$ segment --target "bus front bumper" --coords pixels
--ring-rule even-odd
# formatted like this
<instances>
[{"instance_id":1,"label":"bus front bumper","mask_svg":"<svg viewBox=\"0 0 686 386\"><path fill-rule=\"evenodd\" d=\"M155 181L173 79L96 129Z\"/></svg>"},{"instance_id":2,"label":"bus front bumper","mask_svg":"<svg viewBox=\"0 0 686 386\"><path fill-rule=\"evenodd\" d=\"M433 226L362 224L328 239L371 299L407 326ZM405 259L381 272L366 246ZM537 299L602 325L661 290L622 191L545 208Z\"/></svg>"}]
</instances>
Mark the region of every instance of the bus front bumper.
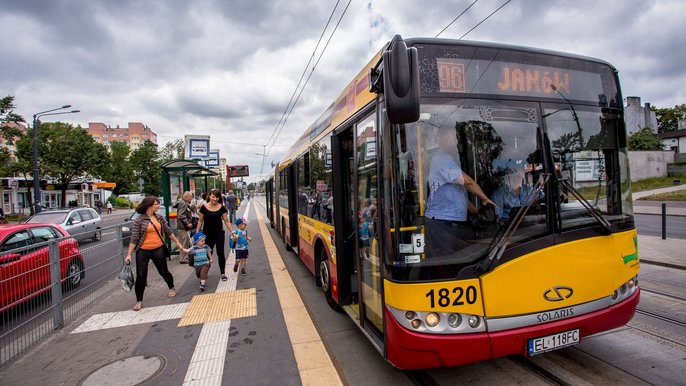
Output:
<instances>
[{"instance_id":1,"label":"bus front bumper","mask_svg":"<svg viewBox=\"0 0 686 386\"><path fill-rule=\"evenodd\" d=\"M386 324L386 359L398 369L420 369L457 366L512 355L527 355L528 340L579 328L581 340L591 335L626 325L632 319L640 297L640 287L634 294L622 302L602 310L541 325L531 326L503 331L466 334L445 335L417 333L404 328L397 322L388 309L385 310Z\"/></svg>"}]
</instances>

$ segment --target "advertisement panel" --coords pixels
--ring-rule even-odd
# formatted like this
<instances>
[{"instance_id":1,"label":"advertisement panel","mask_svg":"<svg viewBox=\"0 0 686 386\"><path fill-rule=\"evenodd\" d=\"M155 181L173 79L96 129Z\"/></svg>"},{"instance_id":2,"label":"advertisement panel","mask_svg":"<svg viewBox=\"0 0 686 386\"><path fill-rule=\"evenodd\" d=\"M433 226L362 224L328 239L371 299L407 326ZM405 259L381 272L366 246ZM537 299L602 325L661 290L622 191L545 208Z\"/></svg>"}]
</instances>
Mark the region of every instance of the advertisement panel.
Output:
<instances>
[{"instance_id":1,"label":"advertisement panel","mask_svg":"<svg viewBox=\"0 0 686 386\"><path fill-rule=\"evenodd\" d=\"M234 165L230 166L227 166L229 175L229 177L233 178L236 177L245 177L249 176L249 169L248 165Z\"/></svg>"}]
</instances>

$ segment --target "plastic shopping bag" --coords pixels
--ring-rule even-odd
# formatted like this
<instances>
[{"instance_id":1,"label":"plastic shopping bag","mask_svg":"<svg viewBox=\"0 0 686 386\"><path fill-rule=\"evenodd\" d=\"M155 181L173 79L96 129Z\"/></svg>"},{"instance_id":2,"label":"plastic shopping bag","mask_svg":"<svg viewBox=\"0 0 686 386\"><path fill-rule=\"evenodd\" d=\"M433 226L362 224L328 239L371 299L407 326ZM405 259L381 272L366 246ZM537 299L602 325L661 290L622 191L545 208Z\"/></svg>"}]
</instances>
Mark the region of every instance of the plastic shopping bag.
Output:
<instances>
[{"instance_id":1,"label":"plastic shopping bag","mask_svg":"<svg viewBox=\"0 0 686 386\"><path fill-rule=\"evenodd\" d=\"M130 264L125 264L122 268L117 278L121 280L122 288L124 291L128 292L134 287L135 281L133 273Z\"/></svg>"}]
</instances>

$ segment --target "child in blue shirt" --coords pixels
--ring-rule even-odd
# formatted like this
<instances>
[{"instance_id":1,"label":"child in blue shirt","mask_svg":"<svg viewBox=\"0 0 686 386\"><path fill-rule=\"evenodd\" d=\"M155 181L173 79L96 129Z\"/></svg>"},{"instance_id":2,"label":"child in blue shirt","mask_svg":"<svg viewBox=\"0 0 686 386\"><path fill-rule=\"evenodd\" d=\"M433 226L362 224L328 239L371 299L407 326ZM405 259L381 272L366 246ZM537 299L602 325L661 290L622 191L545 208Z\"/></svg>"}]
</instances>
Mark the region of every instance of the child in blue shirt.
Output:
<instances>
[{"instance_id":1,"label":"child in blue shirt","mask_svg":"<svg viewBox=\"0 0 686 386\"><path fill-rule=\"evenodd\" d=\"M208 273L212 259L211 248L205 244L206 237L203 232L198 232L193 235L194 245L188 249L189 258L189 262L193 262L193 266L196 272L196 277L200 279L200 292L205 291L205 283L208 277Z\"/></svg>"},{"instance_id":2,"label":"child in blue shirt","mask_svg":"<svg viewBox=\"0 0 686 386\"><path fill-rule=\"evenodd\" d=\"M232 233L232 237L234 244L236 263L234 264L233 271L237 272L240 265L241 270L240 274L245 276L246 272L245 267L247 263L248 253L248 244L252 239L248 234L246 228L246 220L242 218L238 218L235 222L237 229Z\"/></svg>"}]
</instances>

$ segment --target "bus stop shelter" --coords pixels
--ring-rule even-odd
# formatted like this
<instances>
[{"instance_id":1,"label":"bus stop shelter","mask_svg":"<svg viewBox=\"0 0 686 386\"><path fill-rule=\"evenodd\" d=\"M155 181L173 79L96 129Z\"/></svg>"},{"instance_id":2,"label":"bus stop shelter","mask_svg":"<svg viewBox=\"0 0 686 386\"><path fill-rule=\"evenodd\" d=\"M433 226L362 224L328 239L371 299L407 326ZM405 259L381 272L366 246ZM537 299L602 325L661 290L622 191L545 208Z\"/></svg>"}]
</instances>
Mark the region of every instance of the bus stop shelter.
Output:
<instances>
[{"instance_id":1,"label":"bus stop shelter","mask_svg":"<svg viewBox=\"0 0 686 386\"><path fill-rule=\"evenodd\" d=\"M196 191L195 182L197 177L204 177L204 189L201 191L208 191L208 177L217 175L218 174L194 161L180 159L166 162L161 165L162 173L162 195L165 206L165 215L172 228L175 229L176 209L173 207L179 194L185 191ZM168 247L171 247L169 239L167 241ZM173 224L171 220L175 220Z\"/></svg>"},{"instance_id":2,"label":"bus stop shelter","mask_svg":"<svg viewBox=\"0 0 686 386\"><path fill-rule=\"evenodd\" d=\"M204 191L208 191L208 177L219 175L206 167L201 165L193 161L180 159L169 161L161 165L162 173L163 196L165 203L171 203L176 200L176 196L183 191L191 190L195 190L195 185L190 183L198 177L204 177Z\"/></svg>"}]
</instances>

